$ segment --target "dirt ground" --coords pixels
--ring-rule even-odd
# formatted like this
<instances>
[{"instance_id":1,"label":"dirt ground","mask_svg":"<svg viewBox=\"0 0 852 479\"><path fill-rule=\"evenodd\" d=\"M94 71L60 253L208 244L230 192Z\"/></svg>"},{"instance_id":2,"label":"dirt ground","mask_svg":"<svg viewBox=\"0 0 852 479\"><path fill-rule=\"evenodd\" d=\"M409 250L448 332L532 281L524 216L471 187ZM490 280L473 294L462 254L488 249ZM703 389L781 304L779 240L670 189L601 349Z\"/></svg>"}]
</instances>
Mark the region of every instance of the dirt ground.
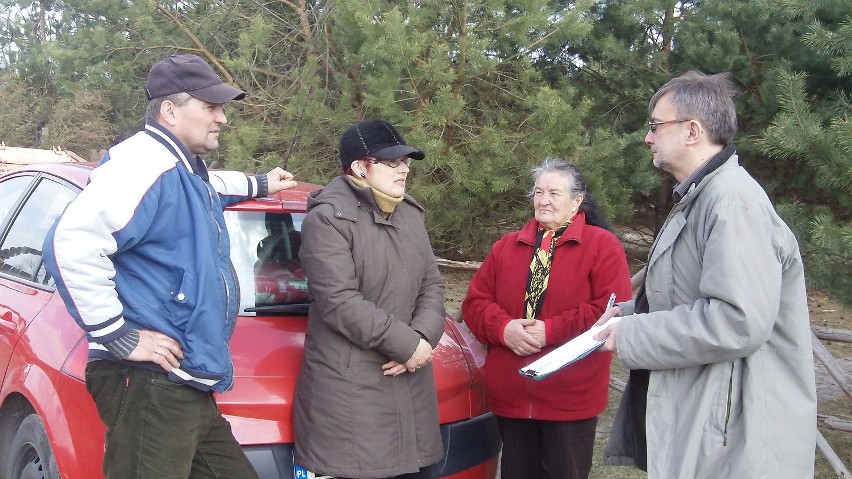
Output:
<instances>
[{"instance_id":1,"label":"dirt ground","mask_svg":"<svg viewBox=\"0 0 852 479\"><path fill-rule=\"evenodd\" d=\"M852 402L830 376L820 362L816 360L817 389L820 414L834 416L848 421L852 420ZM600 417L592 478L619 478L630 479L647 477L643 472L629 468L604 466L600 464L602 456L601 451L607 440L614 413L621 395L613 390L608 410ZM844 308L819 291L811 291L808 295L811 324L836 329L852 330L852 311ZM446 283L446 311L457 318L473 271L469 270L441 267ZM821 428L820 431L848 469L852 467L852 434L839 431L826 430ZM823 342L846 371L848 376L852 377L852 344L833 342ZM834 472L818 451L816 478L835 478ZM626 379L627 372L620 365L617 359L613 359L612 376Z\"/></svg>"}]
</instances>

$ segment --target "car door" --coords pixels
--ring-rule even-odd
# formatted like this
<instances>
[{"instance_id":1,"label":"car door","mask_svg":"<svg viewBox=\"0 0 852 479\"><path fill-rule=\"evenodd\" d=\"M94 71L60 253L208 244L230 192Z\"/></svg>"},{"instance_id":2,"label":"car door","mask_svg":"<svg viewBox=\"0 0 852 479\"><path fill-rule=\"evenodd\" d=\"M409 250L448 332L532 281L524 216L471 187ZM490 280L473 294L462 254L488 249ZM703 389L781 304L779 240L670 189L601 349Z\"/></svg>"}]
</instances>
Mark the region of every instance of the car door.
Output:
<instances>
[{"instance_id":1,"label":"car door","mask_svg":"<svg viewBox=\"0 0 852 479\"><path fill-rule=\"evenodd\" d=\"M5 275L0 274L0 378L4 377L12 349L20 334L19 321L19 315L11 308L11 298L13 294L12 284L5 279ZM0 239L4 236L13 215L19 206L25 192L31 186L35 176L31 174L23 174L4 178L0 183ZM0 266L4 265L4 260L0 256Z\"/></svg>"},{"instance_id":2,"label":"car door","mask_svg":"<svg viewBox=\"0 0 852 479\"><path fill-rule=\"evenodd\" d=\"M54 281L45 271L42 259L42 242L47 231L65 207L78 193L78 189L60 180L43 174L6 177L0 183L0 214L3 218L0 224L0 374L4 378L11 355L25 328L52 297Z\"/></svg>"}]
</instances>

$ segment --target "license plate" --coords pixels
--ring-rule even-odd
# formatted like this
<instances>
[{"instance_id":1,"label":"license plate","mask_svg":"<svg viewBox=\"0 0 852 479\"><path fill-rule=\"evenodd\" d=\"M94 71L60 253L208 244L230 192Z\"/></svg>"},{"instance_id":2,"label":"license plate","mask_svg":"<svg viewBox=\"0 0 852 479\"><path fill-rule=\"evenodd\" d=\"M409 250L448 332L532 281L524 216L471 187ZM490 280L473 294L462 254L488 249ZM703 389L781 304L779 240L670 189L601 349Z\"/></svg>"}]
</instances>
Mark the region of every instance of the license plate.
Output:
<instances>
[{"instance_id":1,"label":"license plate","mask_svg":"<svg viewBox=\"0 0 852 479\"><path fill-rule=\"evenodd\" d=\"M319 476L313 473L298 465L294 464L294 479L335 479L331 476Z\"/></svg>"}]
</instances>

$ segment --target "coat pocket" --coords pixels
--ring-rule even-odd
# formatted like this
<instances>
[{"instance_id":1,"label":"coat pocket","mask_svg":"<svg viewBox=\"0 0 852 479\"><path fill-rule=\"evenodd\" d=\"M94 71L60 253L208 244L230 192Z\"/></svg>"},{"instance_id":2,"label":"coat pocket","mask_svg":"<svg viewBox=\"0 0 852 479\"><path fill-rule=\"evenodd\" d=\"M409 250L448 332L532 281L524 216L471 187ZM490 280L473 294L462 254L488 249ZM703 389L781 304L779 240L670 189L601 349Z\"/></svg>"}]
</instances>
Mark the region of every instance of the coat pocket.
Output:
<instances>
[{"instance_id":1,"label":"coat pocket","mask_svg":"<svg viewBox=\"0 0 852 479\"><path fill-rule=\"evenodd\" d=\"M742 415L742 361L737 360L729 363L714 365L713 383L716 391L705 429L715 437L714 442L719 441L723 447L728 445L729 436Z\"/></svg>"},{"instance_id":2,"label":"coat pocket","mask_svg":"<svg viewBox=\"0 0 852 479\"><path fill-rule=\"evenodd\" d=\"M181 269L175 276L164 295L163 304L170 317L170 321L177 327L182 330L194 311L198 303L198 299L196 295L197 284L194 273L190 271Z\"/></svg>"},{"instance_id":3,"label":"coat pocket","mask_svg":"<svg viewBox=\"0 0 852 479\"><path fill-rule=\"evenodd\" d=\"M99 417L106 426L111 427L117 424L125 405L129 380L129 367L107 360L91 361L86 367L85 380L86 388L94 400Z\"/></svg>"}]
</instances>

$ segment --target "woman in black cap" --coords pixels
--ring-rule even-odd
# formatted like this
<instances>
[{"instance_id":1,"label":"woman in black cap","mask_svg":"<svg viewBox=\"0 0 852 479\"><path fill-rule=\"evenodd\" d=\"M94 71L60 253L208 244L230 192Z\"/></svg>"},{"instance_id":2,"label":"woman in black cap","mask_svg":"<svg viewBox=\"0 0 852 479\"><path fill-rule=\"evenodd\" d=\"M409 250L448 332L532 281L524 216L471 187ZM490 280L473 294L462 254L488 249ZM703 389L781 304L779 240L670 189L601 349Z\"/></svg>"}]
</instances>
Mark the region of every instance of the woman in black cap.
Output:
<instances>
[{"instance_id":1,"label":"woman in black cap","mask_svg":"<svg viewBox=\"0 0 852 479\"><path fill-rule=\"evenodd\" d=\"M307 214L303 222L300 257L310 282L311 301L304 357L294 400L294 426L297 464L315 473L348 478L390 478L416 471L439 461L443 454L431 357L444 328L444 285L425 229L423 208L404 192L411 162L425 158L423 152L406 144L394 126L382 120L365 120L350 126L341 137L339 153L343 173L308 199Z\"/></svg>"}]
</instances>

